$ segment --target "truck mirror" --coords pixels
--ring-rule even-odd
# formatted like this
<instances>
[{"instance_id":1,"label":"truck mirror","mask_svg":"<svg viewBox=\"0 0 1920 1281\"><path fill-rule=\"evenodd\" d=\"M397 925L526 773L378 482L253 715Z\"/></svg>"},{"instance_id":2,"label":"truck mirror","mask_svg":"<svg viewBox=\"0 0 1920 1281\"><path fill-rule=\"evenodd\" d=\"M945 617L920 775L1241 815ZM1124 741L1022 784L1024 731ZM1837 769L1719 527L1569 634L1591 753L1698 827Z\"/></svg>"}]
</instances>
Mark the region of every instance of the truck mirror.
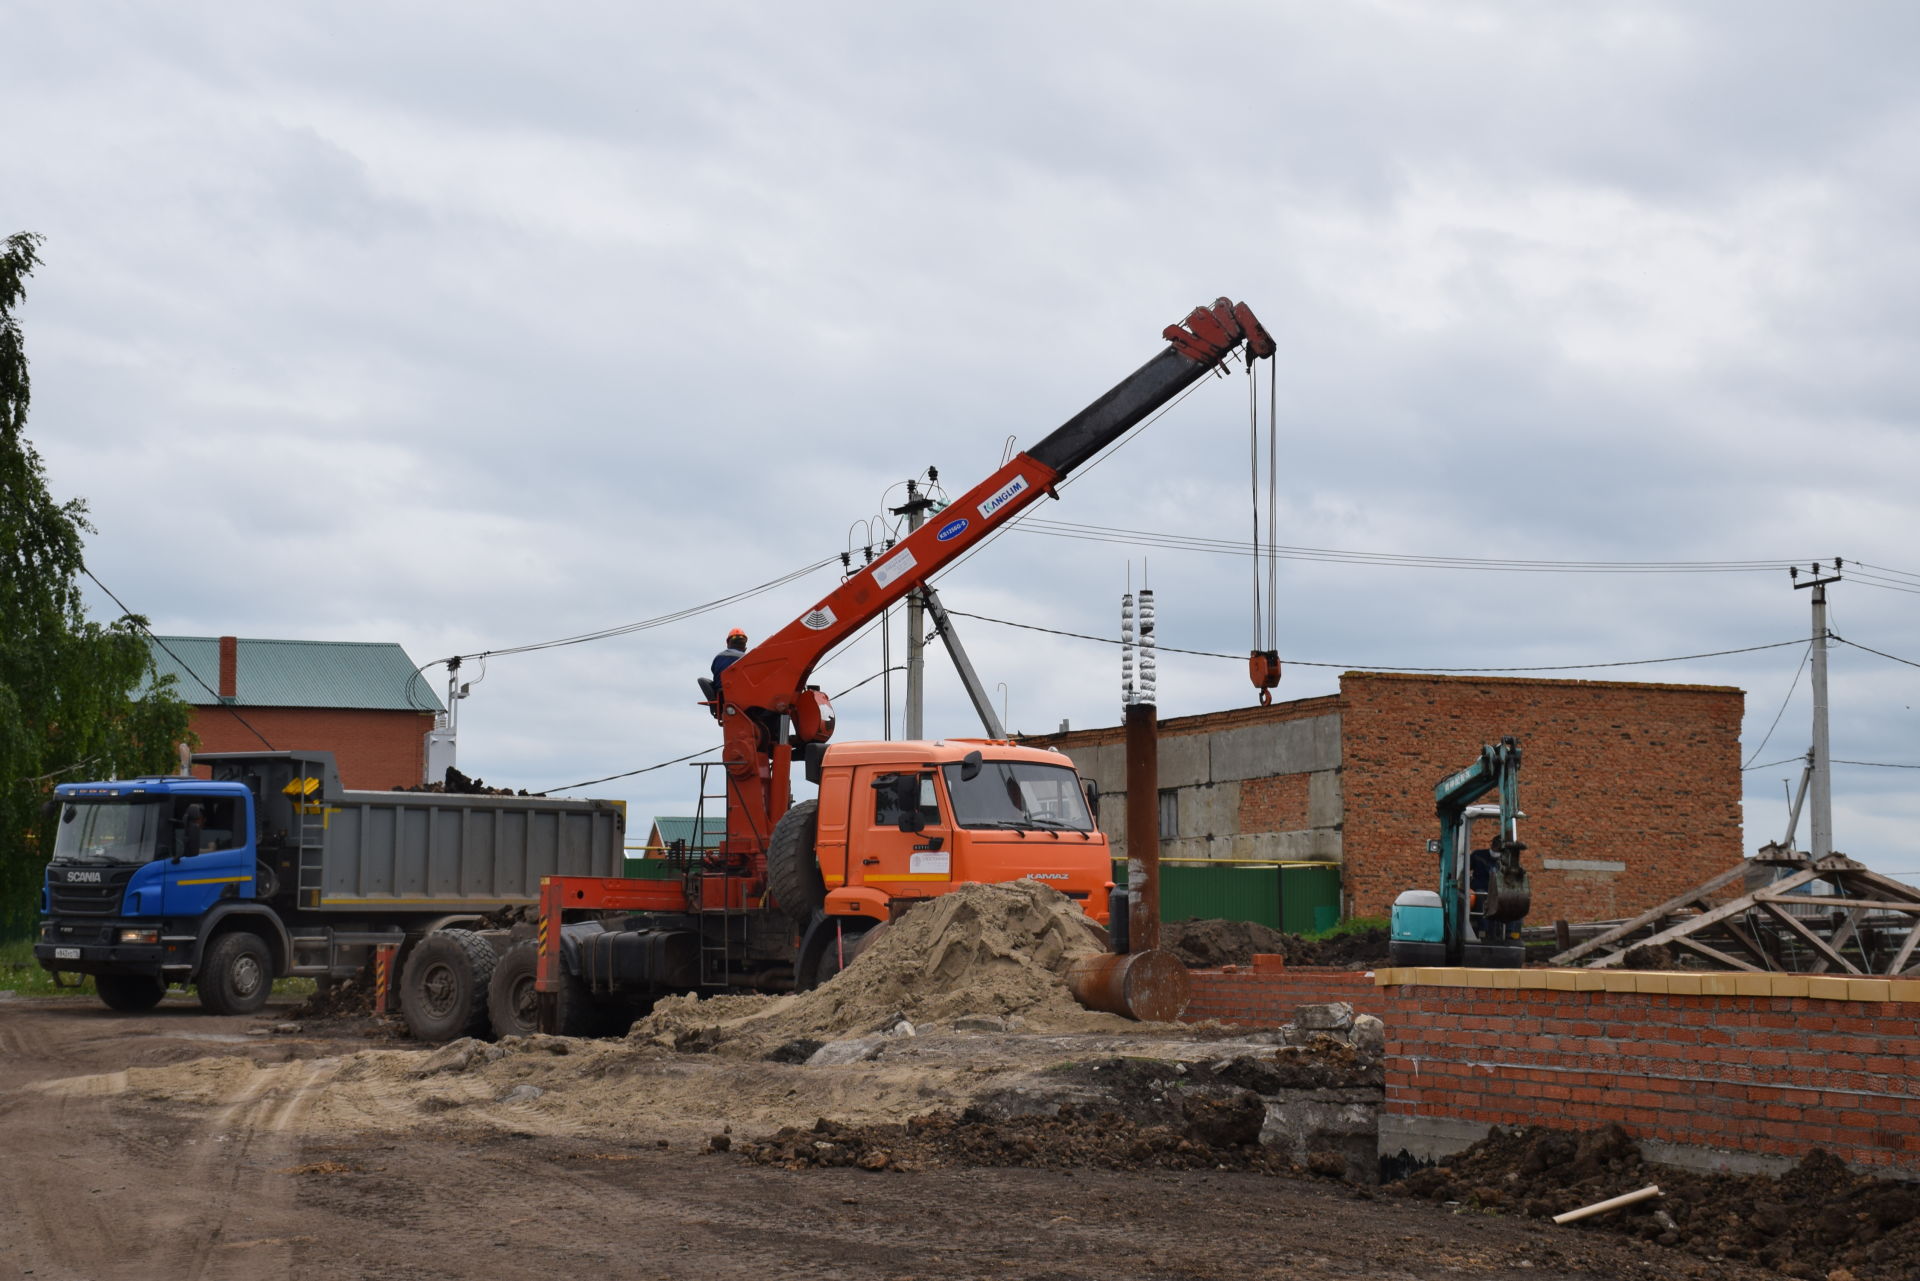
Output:
<instances>
[{"instance_id":1,"label":"truck mirror","mask_svg":"<svg viewBox=\"0 0 1920 1281\"><path fill-rule=\"evenodd\" d=\"M960 777L962 781L972 781L980 773L983 766L983 758L980 751L974 750L965 756L960 765Z\"/></svg>"},{"instance_id":2,"label":"truck mirror","mask_svg":"<svg viewBox=\"0 0 1920 1281\"><path fill-rule=\"evenodd\" d=\"M924 829L925 823L920 808L921 778L916 774L901 774L893 777L891 784L892 794L890 798L899 815L898 827L901 832L918 833Z\"/></svg>"},{"instance_id":3,"label":"truck mirror","mask_svg":"<svg viewBox=\"0 0 1920 1281\"><path fill-rule=\"evenodd\" d=\"M1090 813L1097 815L1100 796L1100 789L1096 780L1089 779L1084 781L1084 793Z\"/></svg>"}]
</instances>

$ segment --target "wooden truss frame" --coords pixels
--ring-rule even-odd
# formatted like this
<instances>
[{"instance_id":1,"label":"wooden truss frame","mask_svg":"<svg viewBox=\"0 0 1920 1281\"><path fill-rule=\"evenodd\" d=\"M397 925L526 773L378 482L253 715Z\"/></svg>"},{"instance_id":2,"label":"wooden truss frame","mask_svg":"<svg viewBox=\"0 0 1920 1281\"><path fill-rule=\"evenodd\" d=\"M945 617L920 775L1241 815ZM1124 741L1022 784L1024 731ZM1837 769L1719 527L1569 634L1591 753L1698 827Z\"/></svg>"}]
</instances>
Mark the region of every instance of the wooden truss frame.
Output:
<instances>
[{"instance_id":1,"label":"wooden truss frame","mask_svg":"<svg viewBox=\"0 0 1920 1281\"><path fill-rule=\"evenodd\" d=\"M1920 972L1920 889L1889 879L1838 853L1819 859L1771 844L1729 870L1637 916L1554 956L1551 965L1605 968L1624 965L1627 952L1639 947L1664 946L1683 949L1711 967L1751 972L1784 971L1890 976ZM1745 883L1754 863L1781 869L1780 878L1727 900L1719 897L1732 885ZM1793 892L1817 879L1832 883L1836 892L1829 896Z\"/></svg>"}]
</instances>

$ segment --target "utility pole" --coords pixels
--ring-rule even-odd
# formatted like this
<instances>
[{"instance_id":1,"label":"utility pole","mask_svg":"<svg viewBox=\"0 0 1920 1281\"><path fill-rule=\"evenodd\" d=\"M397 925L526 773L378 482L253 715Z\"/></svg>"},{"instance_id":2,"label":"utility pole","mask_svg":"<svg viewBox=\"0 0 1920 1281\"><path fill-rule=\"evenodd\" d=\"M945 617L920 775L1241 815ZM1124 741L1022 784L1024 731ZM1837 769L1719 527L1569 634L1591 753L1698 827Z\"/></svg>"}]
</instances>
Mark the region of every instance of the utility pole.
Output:
<instances>
[{"instance_id":1,"label":"utility pole","mask_svg":"<svg viewBox=\"0 0 1920 1281\"><path fill-rule=\"evenodd\" d=\"M907 596L906 686L903 739L916 740L924 738L924 654L925 632L924 605L920 592L916 590ZM893 515L905 516L909 534L922 526L927 512L936 506L935 501L920 490L917 480L906 481L907 499L901 506L890 509ZM937 471L929 466L927 473L929 484L937 483Z\"/></svg>"},{"instance_id":2,"label":"utility pole","mask_svg":"<svg viewBox=\"0 0 1920 1281\"><path fill-rule=\"evenodd\" d=\"M1811 567L1808 581L1799 581L1799 567L1791 567L1790 574L1795 589L1813 588L1812 604L1811 651L1813 710L1811 772L1810 855L1816 861L1832 854L1832 829L1827 662L1828 631L1825 586L1841 579L1842 561L1836 557L1829 572L1816 563Z\"/></svg>"}]
</instances>

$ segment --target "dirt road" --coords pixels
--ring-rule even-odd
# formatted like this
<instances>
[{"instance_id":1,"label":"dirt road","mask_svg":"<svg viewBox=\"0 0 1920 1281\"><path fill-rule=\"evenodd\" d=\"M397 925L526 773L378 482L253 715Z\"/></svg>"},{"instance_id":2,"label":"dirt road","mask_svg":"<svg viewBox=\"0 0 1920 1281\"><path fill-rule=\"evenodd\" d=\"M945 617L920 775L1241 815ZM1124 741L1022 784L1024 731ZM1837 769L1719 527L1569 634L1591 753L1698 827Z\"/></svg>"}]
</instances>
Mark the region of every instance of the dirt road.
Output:
<instances>
[{"instance_id":1,"label":"dirt road","mask_svg":"<svg viewBox=\"0 0 1920 1281\"><path fill-rule=\"evenodd\" d=\"M617 1141L574 1122L562 1133L512 1128L430 1095L416 1096L407 1128L354 1128L328 1111L354 1051L405 1045L338 1028L251 1034L287 1020L284 1007L255 1020L211 1018L176 997L148 1016L114 1015L88 1000L0 999L0 1275L51 1281L194 1278L699 1278L1285 1278L1754 1278L1772 1275L1532 1221L1452 1214L1444 1207L1365 1194L1335 1183L1234 1173L930 1169L913 1173L775 1169L707 1151L694 1126L620 1127ZM182 1099L139 1084L165 1075L139 1071L209 1059L196 1074L225 1083L220 1091ZM682 1055L712 1068L711 1090L723 1092L735 1065Z\"/></svg>"}]
</instances>

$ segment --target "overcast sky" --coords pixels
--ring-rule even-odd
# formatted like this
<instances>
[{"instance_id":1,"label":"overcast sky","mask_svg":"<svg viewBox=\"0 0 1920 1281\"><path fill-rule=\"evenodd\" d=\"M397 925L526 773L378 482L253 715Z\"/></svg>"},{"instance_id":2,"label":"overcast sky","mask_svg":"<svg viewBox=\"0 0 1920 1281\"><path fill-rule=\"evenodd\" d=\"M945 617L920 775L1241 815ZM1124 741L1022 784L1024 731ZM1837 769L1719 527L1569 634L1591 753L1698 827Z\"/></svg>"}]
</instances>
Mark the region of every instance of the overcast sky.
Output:
<instances>
[{"instance_id":1,"label":"overcast sky","mask_svg":"<svg viewBox=\"0 0 1920 1281\"><path fill-rule=\"evenodd\" d=\"M23 316L35 378L31 427L56 493L91 503L90 568L161 633L400 641L418 663L655 618L751 588L867 541L869 524L930 464L958 495L1157 352L1161 327L1221 293L1249 302L1279 340L1280 542L1377 553L1606 562L1856 560L1878 567L1831 589L1837 634L1920 663L1920 321L1920 8L1909 4L760 4L63 4L10 5L0 95L0 227L47 237ZM1668 574L1509 573L1284 560L1278 642L1289 667L1281 698L1332 693L1342 666L1503 667L1616 662L1742 648L1806 636L1809 604L1780 571ZM461 710L460 765L492 782L545 789L654 764L719 742L693 686L729 625L767 636L838 581L827 569L724 610L601 643L493 659ZM950 609L1112 637L1129 574L1156 587L1164 645L1242 654L1254 644L1250 559L1015 531L941 579ZM1048 520L1232 541L1251 530L1244 377L1213 381L1034 514ZM1920 872L1920 669L1844 645L1832 653L1833 746L1835 777L1836 846L1890 872ZM972 658L1019 731L1118 721L1116 649L962 619ZM1764 765L1807 749L1810 709L1802 646L1586 675L1738 685L1749 693L1742 760ZM1165 657L1162 714L1185 715L1251 702L1243 661ZM636 818L693 811L693 772L678 765L583 791L631 800ZM1748 772L1746 848L1781 835L1791 763ZM936 665L926 720L936 732L978 732L954 679ZM830 694L882 670L877 633L820 671ZM881 681L840 700L840 737L880 736Z\"/></svg>"}]
</instances>

